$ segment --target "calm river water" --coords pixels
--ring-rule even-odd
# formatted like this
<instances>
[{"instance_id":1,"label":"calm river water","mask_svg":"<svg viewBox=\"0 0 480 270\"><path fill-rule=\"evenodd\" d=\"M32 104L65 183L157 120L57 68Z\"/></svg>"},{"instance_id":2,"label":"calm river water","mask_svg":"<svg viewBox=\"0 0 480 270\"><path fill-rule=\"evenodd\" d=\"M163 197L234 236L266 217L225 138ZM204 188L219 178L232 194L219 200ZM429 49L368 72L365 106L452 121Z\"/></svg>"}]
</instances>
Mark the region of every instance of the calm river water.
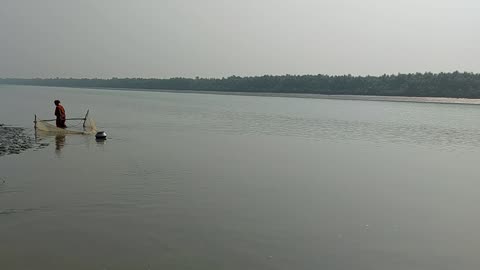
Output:
<instances>
[{"instance_id":1,"label":"calm river water","mask_svg":"<svg viewBox=\"0 0 480 270\"><path fill-rule=\"evenodd\" d=\"M31 128L34 113L44 118L53 118L53 99L61 99L70 117L83 116L88 108L100 128L107 132L109 140L98 144L92 136L72 135L64 137L39 136L39 142L50 144L46 147L0 158L0 268L9 270L32 269L239 269L354 269L358 270L443 269L480 269L480 105L467 105L335 100L276 97L263 97L13 86L0 86L0 123Z\"/></svg>"}]
</instances>

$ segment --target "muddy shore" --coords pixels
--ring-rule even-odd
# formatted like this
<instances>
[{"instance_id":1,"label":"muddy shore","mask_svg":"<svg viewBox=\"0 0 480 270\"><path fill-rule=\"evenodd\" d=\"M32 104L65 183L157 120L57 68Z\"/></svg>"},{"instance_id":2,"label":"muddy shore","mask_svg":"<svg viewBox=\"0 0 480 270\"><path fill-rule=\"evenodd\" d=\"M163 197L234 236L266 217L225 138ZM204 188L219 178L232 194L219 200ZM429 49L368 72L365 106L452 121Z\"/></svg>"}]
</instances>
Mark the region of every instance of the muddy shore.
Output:
<instances>
[{"instance_id":1,"label":"muddy shore","mask_svg":"<svg viewBox=\"0 0 480 270\"><path fill-rule=\"evenodd\" d=\"M7 126L0 124L0 156L12 154L19 154L22 152L35 146L35 140L32 136L28 134L24 128Z\"/></svg>"}]
</instances>

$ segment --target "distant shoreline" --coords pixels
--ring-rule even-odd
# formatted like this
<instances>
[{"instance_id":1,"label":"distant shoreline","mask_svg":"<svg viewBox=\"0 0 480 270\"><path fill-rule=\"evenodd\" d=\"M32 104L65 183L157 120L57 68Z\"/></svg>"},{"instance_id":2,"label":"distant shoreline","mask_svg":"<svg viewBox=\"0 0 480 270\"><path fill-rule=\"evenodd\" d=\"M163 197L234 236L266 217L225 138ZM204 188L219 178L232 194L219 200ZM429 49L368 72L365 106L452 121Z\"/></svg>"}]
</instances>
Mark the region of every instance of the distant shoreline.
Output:
<instances>
[{"instance_id":1,"label":"distant shoreline","mask_svg":"<svg viewBox=\"0 0 480 270\"><path fill-rule=\"evenodd\" d=\"M167 90L161 89L157 90L143 89L130 89L122 88L118 89L110 88L90 88L93 89L102 89L134 91L157 92L177 93L196 94L232 95L237 96L248 96L271 97L303 98L314 99L346 100L370 101L393 102L429 103L442 104L478 105L480 105L480 99L459 98L439 97L420 97L398 96L382 96L360 95L332 95L318 94L296 93L257 92L227 91L215 91L193 90Z\"/></svg>"},{"instance_id":2,"label":"distant shoreline","mask_svg":"<svg viewBox=\"0 0 480 270\"><path fill-rule=\"evenodd\" d=\"M144 90L145 91L168 91L208 93L216 94L220 92L233 95L274 96L340 99L359 99L358 96L368 96L367 100L398 101L417 101L425 97L424 101L439 103L459 103L458 101L446 100L442 98L463 99L480 99L480 73L464 72L432 73L431 72L373 76L331 75L322 74L310 75L266 75L241 77L235 76L216 78L188 78L184 77L160 78L120 78L114 77L110 79L94 78L33 78L29 79L15 78L0 78L0 84L66 87ZM460 101L462 104L471 102Z\"/></svg>"},{"instance_id":3,"label":"distant shoreline","mask_svg":"<svg viewBox=\"0 0 480 270\"><path fill-rule=\"evenodd\" d=\"M369 101L392 102L428 103L441 104L477 105L480 105L480 99L468 98L436 97L397 96L363 95L334 95L320 94L298 93L259 92L232 91L200 90L179 90L157 89L125 88L101 87L56 86L54 86L8 84L0 84L1 85L21 86L38 87L63 87L68 88L108 90L127 91L157 92L170 93L199 94L227 95L240 96L276 97L295 98L322 99L336 100Z\"/></svg>"}]
</instances>

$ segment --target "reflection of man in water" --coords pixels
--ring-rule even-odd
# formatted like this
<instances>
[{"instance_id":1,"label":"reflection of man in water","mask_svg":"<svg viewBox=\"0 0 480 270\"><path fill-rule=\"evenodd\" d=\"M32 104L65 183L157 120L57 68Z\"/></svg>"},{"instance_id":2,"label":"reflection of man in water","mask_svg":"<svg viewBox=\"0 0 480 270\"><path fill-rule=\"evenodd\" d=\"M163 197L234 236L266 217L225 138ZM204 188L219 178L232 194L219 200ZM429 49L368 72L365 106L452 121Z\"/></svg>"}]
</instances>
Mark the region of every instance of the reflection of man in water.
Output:
<instances>
[{"instance_id":1,"label":"reflection of man in water","mask_svg":"<svg viewBox=\"0 0 480 270\"><path fill-rule=\"evenodd\" d=\"M55 137L56 151L60 152L65 145L65 135L56 135Z\"/></svg>"},{"instance_id":2,"label":"reflection of man in water","mask_svg":"<svg viewBox=\"0 0 480 270\"><path fill-rule=\"evenodd\" d=\"M54 103L56 106L55 110L56 122L56 126L59 128L66 128L65 122L66 120L66 115L64 107L61 105L59 100L55 100Z\"/></svg>"}]
</instances>

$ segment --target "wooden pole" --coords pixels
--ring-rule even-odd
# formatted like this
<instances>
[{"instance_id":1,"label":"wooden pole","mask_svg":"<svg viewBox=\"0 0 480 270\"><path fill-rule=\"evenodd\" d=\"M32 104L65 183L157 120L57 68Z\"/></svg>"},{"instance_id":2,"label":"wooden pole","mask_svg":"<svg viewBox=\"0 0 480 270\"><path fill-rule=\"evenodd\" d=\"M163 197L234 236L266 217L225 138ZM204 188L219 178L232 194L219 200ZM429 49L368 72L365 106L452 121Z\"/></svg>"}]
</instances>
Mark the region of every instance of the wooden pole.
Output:
<instances>
[{"instance_id":1,"label":"wooden pole","mask_svg":"<svg viewBox=\"0 0 480 270\"><path fill-rule=\"evenodd\" d=\"M35 113L34 118L34 131L35 141L37 144L37 117Z\"/></svg>"},{"instance_id":2,"label":"wooden pole","mask_svg":"<svg viewBox=\"0 0 480 270\"><path fill-rule=\"evenodd\" d=\"M89 114L89 110L87 110L87 112L85 116L83 124L83 128L85 128L86 121Z\"/></svg>"},{"instance_id":3,"label":"wooden pole","mask_svg":"<svg viewBox=\"0 0 480 270\"><path fill-rule=\"evenodd\" d=\"M68 119L64 119L67 120L85 120L85 118L66 118ZM56 119L48 119L46 120L40 120L44 122L49 122L56 121Z\"/></svg>"}]
</instances>

